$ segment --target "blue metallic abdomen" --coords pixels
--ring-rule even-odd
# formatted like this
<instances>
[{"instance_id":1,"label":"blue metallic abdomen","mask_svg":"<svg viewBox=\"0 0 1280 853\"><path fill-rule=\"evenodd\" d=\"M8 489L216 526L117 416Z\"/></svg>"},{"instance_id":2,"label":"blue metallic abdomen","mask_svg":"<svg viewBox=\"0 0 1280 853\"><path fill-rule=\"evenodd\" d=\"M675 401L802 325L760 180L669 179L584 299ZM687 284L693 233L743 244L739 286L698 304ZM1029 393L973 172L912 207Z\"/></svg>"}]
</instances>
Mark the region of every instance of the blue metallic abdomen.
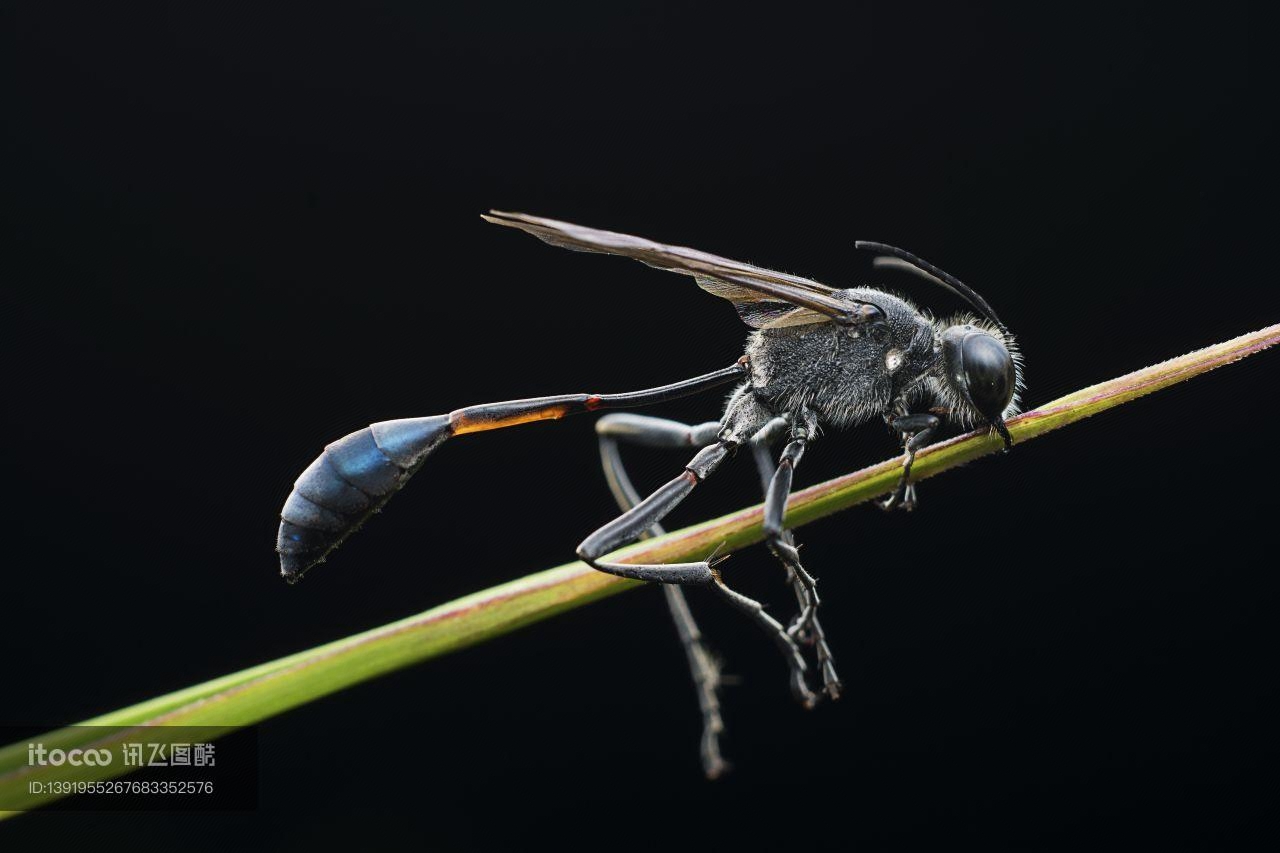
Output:
<instances>
[{"instance_id":1,"label":"blue metallic abdomen","mask_svg":"<svg viewBox=\"0 0 1280 853\"><path fill-rule=\"evenodd\" d=\"M354 531L404 484L431 451L451 435L449 415L380 422L355 432L331 444L299 477L283 508L277 544L283 577L293 583Z\"/></svg>"}]
</instances>

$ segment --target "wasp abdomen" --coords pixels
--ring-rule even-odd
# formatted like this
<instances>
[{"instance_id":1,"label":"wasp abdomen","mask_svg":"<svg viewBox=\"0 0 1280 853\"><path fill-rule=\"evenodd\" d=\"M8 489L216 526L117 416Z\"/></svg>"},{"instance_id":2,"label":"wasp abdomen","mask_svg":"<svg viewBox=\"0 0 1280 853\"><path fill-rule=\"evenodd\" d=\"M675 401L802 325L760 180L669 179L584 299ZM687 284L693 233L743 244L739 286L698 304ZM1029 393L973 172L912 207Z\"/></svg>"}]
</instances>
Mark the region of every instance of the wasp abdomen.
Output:
<instances>
[{"instance_id":1,"label":"wasp abdomen","mask_svg":"<svg viewBox=\"0 0 1280 853\"><path fill-rule=\"evenodd\" d=\"M358 528L363 521L389 499L417 469L428 454L452 434L449 415L380 422L353 433L327 446L324 452L301 474L284 506L277 544L283 577L292 582L297 580Z\"/></svg>"}]
</instances>

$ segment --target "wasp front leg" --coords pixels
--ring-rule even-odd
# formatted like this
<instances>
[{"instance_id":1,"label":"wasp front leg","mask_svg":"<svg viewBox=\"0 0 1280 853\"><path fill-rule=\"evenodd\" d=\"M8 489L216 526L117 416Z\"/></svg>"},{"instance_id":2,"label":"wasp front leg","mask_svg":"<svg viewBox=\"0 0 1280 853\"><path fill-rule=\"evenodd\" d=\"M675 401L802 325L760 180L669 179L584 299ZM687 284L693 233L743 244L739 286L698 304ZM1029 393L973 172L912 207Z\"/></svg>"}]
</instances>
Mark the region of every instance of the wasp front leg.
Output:
<instances>
[{"instance_id":1,"label":"wasp front leg","mask_svg":"<svg viewBox=\"0 0 1280 853\"><path fill-rule=\"evenodd\" d=\"M904 452L902 472L894 492L885 500L878 505L886 511L897 509L912 511L916 505L915 486L910 480L911 470L917 451L928 443L940 425L940 418L933 413L897 415L890 417L888 422L890 427L901 434Z\"/></svg>"}]
</instances>

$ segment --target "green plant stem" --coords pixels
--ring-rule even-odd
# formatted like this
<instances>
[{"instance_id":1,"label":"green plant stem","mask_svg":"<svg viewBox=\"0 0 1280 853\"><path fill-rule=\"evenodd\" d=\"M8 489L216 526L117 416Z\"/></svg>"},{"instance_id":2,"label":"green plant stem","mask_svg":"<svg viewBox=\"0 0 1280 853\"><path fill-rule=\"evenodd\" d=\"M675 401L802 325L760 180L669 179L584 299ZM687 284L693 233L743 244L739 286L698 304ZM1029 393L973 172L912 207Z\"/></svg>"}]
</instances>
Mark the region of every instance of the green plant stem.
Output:
<instances>
[{"instance_id":1,"label":"green plant stem","mask_svg":"<svg viewBox=\"0 0 1280 853\"><path fill-rule=\"evenodd\" d=\"M392 623L84 721L80 726L125 727L116 731L66 728L31 739L52 748L112 748L144 726L209 726L225 731L247 726L367 680L463 648L638 585L575 562L504 583ZM1018 444L1253 354L1280 341L1280 325L1275 325L1081 390L1012 419L1007 426ZM756 506L639 543L617 553L619 561L668 562L702 558L718 546L727 553L761 541L762 507ZM787 524L796 528L892 490L900 471L900 460L892 459L795 493L788 504ZM29 781L105 779L124 772L118 763L107 768L27 766L26 740L0 749L0 810L25 809L38 803L26 790ZM996 436L981 430L925 448L916 456L914 479L924 479L1001 449ZM148 740L161 739L148 729Z\"/></svg>"}]
</instances>

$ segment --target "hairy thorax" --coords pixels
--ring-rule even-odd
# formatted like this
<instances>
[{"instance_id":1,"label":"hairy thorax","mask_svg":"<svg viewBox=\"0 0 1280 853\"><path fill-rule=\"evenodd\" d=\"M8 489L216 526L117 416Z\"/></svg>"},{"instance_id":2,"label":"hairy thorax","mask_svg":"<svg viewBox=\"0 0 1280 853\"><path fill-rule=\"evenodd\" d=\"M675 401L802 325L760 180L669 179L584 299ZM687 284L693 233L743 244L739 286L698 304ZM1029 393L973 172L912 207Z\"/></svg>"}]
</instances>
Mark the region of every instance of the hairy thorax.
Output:
<instances>
[{"instance_id":1,"label":"hairy thorax","mask_svg":"<svg viewBox=\"0 0 1280 853\"><path fill-rule=\"evenodd\" d=\"M885 312L884 322L872 325L842 326L830 323L758 331L751 335L746 351L751 363L750 385L757 400L777 414L794 413L807 406L824 425L835 428L847 427L889 413L897 402L925 393L920 380L937 362L934 328L912 305L887 293L865 289L843 291L853 298L874 304Z\"/></svg>"}]
</instances>

